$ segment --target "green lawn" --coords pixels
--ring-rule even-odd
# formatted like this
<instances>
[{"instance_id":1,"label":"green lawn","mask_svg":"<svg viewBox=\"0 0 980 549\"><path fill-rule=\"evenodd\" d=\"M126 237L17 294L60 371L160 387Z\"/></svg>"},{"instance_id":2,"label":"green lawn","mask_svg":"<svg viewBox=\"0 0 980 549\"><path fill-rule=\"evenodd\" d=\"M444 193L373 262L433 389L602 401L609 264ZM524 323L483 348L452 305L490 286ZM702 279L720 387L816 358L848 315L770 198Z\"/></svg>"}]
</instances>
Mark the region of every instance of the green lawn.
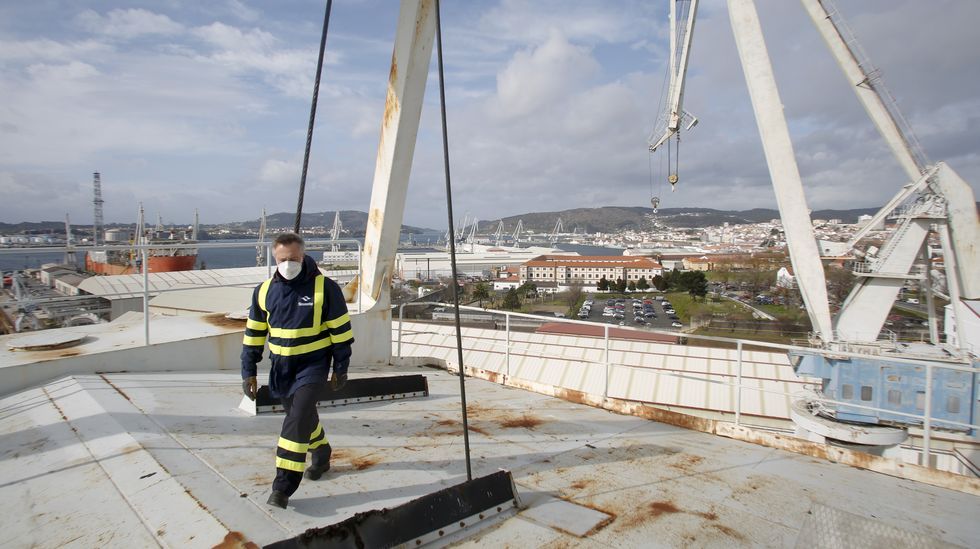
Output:
<instances>
[{"instance_id":1,"label":"green lawn","mask_svg":"<svg viewBox=\"0 0 980 549\"><path fill-rule=\"evenodd\" d=\"M747 310L730 300L721 300L717 302L713 302L710 298L704 301L700 300L694 301L688 293L682 292L670 292L666 296L683 323L689 323L692 313L701 314L716 314L728 315L746 311Z\"/></svg>"}]
</instances>

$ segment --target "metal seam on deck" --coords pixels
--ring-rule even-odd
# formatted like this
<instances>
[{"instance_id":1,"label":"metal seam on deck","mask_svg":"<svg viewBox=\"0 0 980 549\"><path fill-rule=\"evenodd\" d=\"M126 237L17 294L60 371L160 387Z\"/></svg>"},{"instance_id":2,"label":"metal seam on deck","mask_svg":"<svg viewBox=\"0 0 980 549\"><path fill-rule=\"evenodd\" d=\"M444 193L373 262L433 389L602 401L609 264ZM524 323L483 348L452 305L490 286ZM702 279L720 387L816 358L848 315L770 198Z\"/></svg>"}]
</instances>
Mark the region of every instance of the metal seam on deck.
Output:
<instances>
[{"instance_id":1,"label":"metal seam on deck","mask_svg":"<svg viewBox=\"0 0 980 549\"><path fill-rule=\"evenodd\" d=\"M91 458L93 463L97 465L116 490L120 496L126 503L134 514L140 518L139 522L144 528L152 539L157 543L159 547L164 547L162 541L155 531L151 530L142 513L140 513L108 472L100 459L98 459L88 446L61 408L49 394L46 387L41 387L41 389L62 418L66 422L81 445Z\"/></svg>"},{"instance_id":2,"label":"metal seam on deck","mask_svg":"<svg viewBox=\"0 0 980 549\"><path fill-rule=\"evenodd\" d=\"M216 475L233 488L236 493L240 493L238 487L209 463L176 437L153 417L125 395L120 389L116 388L117 391L126 398L129 403L137 409L145 417L160 429L164 433L188 453L193 456ZM291 531L288 528L265 508L250 498L245 498L278 525L287 533ZM223 527L230 533L231 529L208 509L208 513L212 515L218 522ZM103 377L104 380L115 388L108 380ZM174 477L177 482L184 486L181 482Z\"/></svg>"}]
</instances>

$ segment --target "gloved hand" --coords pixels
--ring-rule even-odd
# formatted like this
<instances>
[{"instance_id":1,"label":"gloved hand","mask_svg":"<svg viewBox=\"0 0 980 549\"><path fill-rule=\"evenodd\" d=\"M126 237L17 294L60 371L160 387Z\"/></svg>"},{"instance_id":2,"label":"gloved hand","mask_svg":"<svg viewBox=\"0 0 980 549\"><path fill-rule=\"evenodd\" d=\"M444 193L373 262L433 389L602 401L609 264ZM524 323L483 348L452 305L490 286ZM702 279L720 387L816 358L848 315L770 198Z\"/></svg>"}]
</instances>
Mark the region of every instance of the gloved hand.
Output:
<instances>
[{"instance_id":1,"label":"gloved hand","mask_svg":"<svg viewBox=\"0 0 980 549\"><path fill-rule=\"evenodd\" d=\"M348 377L346 373L340 374L338 375L335 370L332 375L330 381L330 387L332 391L337 391L341 389L346 385Z\"/></svg>"},{"instance_id":2,"label":"gloved hand","mask_svg":"<svg viewBox=\"0 0 980 549\"><path fill-rule=\"evenodd\" d=\"M247 378L243 379L242 383L242 387L244 395L253 401L256 399L257 391L257 376L252 376Z\"/></svg>"}]
</instances>

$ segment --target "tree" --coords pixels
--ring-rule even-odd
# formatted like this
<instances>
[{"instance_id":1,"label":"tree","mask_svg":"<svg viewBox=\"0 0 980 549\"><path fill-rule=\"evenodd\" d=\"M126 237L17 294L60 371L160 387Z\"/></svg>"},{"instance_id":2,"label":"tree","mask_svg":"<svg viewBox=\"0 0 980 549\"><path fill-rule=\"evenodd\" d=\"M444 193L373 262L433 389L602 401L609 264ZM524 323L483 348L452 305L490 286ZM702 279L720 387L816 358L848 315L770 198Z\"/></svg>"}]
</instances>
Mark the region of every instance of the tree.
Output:
<instances>
[{"instance_id":1,"label":"tree","mask_svg":"<svg viewBox=\"0 0 980 549\"><path fill-rule=\"evenodd\" d=\"M701 271L686 271L672 276L673 280L672 287L680 291L686 291L694 298L699 297L703 297L707 294L708 286L707 279L705 273Z\"/></svg>"},{"instance_id":2,"label":"tree","mask_svg":"<svg viewBox=\"0 0 980 549\"><path fill-rule=\"evenodd\" d=\"M661 292L667 289L668 285L666 279L660 275L654 276L652 281L655 288Z\"/></svg>"},{"instance_id":3,"label":"tree","mask_svg":"<svg viewBox=\"0 0 980 549\"><path fill-rule=\"evenodd\" d=\"M634 292L637 290L637 286L636 282L632 281L629 281L627 287L629 291Z\"/></svg>"},{"instance_id":4,"label":"tree","mask_svg":"<svg viewBox=\"0 0 980 549\"><path fill-rule=\"evenodd\" d=\"M639 280L636 283L636 289L642 291L648 290L650 287L650 285L645 277L646 276L641 276Z\"/></svg>"},{"instance_id":5,"label":"tree","mask_svg":"<svg viewBox=\"0 0 980 549\"><path fill-rule=\"evenodd\" d=\"M600 278L597 284L597 290L603 292L607 292L610 288L610 283L604 276Z\"/></svg>"},{"instance_id":6,"label":"tree","mask_svg":"<svg viewBox=\"0 0 980 549\"><path fill-rule=\"evenodd\" d=\"M536 285L529 281L518 287L516 291L519 297L525 298L537 296L537 289Z\"/></svg>"},{"instance_id":7,"label":"tree","mask_svg":"<svg viewBox=\"0 0 980 549\"><path fill-rule=\"evenodd\" d=\"M856 281L856 277L849 270L832 266L830 267L825 267L825 276L827 281L828 293L833 303L840 304L844 301L851 291Z\"/></svg>"},{"instance_id":8,"label":"tree","mask_svg":"<svg viewBox=\"0 0 980 549\"><path fill-rule=\"evenodd\" d=\"M616 282L615 283L615 290L621 293L626 291L627 285L626 281L625 281L621 278L617 278Z\"/></svg>"},{"instance_id":9,"label":"tree","mask_svg":"<svg viewBox=\"0 0 980 549\"><path fill-rule=\"evenodd\" d=\"M693 272L688 283L688 291L691 296L695 298L699 297L703 298L707 295L708 289L708 284L706 276L703 272Z\"/></svg>"},{"instance_id":10,"label":"tree","mask_svg":"<svg viewBox=\"0 0 980 549\"><path fill-rule=\"evenodd\" d=\"M565 300L567 304L570 309L576 306L581 298L583 291L582 287L579 283L570 285L568 290L565 294Z\"/></svg>"},{"instance_id":11,"label":"tree","mask_svg":"<svg viewBox=\"0 0 980 549\"><path fill-rule=\"evenodd\" d=\"M518 291L512 288L506 292L503 300L502 307L507 309L515 310L521 308L521 303Z\"/></svg>"},{"instance_id":12,"label":"tree","mask_svg":"<svg viewBox=\"0 0 980 549\"><path fill-rule=\"evenodd\" d=\"M480 304L480 307L483 307L483 300L489 299L490 295L490 291L488 285L482 282L477 284L473 291L472 296L475 299L479 300Z\"/></svg>"}]
</instances>

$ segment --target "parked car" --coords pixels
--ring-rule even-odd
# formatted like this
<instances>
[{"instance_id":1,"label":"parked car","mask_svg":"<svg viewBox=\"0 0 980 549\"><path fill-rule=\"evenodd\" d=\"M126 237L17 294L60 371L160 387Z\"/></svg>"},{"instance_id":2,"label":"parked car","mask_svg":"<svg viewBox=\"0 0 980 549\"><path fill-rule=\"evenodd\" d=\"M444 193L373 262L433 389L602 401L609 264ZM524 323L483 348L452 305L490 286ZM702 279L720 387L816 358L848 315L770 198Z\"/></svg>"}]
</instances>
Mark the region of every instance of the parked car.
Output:
<instances>
[{"instance_id":1,"label":"parked car","mask_svg":"<svg viewBox=\"0 0 980 549\"><path fill-rule=\"evenodd\" d=\"M683 324L677 321L673 322L672 322L671 326L675 328L682 328L683 326Z\"/></svg>"}]
</instances>

